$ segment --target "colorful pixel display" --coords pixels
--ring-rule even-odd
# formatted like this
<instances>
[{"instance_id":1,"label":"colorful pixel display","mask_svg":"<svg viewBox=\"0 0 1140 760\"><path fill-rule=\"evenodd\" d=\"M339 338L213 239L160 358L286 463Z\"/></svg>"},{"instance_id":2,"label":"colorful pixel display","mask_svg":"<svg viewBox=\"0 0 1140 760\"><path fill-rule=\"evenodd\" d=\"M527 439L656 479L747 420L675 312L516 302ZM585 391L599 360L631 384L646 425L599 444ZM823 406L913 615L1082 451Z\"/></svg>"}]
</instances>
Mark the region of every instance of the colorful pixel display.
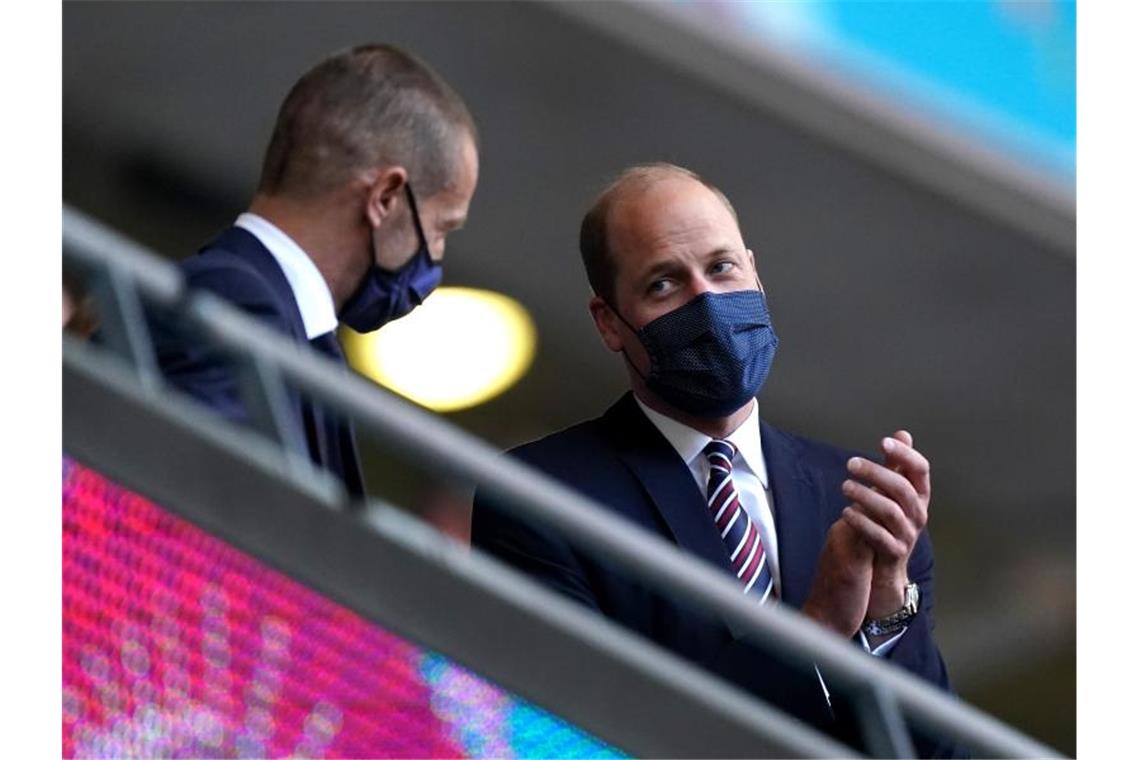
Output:
<instances>
[{"instance_id":1,"label":"colorful pixel display","mask_svg":"<svg viewBox=\"0 0 1140 760\"><path fill-rule=\"evenodd\" d=\"M63 756L69 757L619 757L618 751L438 655L412 645L83 466L65 458L63 472Z\"/></svg>"}]
</instances>

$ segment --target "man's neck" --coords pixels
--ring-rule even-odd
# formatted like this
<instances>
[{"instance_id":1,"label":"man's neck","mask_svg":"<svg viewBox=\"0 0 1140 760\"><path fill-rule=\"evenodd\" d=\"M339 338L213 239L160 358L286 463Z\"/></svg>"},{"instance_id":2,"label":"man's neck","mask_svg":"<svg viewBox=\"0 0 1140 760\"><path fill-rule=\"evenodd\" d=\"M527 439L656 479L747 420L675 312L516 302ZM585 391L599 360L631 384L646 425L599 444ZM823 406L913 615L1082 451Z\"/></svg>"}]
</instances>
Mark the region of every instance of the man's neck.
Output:
<instances>
[{"instance_id":1,"label":"man's neck","mask_svg":"<svg viewBox=\"0 0 1140 760\"><path fill-rule=\"evenodd\" d=\"M713 418L699 417L686 413L668 404L639 382L640 386L632 389L637 398L650 408L678 422L715 439L724 439L740 427L749 417L756 402L753 398L741 408L726 416Z\"/></svg>"},{"instance_id":2,"label":"man's neck","mask_svg":"<svg viewBox=\"0 0 1140 760\"><path fill-rule=\"evenodd\" d=\"M343 205L339 210L336 204L302 202L258 193L253 199L249 211L269 221L292 239L313 262L328 285L338 312L343 305L356 289L367 270L367 261L355 250L364 243L354 243L352 238L362 231L353 230L347 219L343 219Z\"/></svg>"}]
</instances>

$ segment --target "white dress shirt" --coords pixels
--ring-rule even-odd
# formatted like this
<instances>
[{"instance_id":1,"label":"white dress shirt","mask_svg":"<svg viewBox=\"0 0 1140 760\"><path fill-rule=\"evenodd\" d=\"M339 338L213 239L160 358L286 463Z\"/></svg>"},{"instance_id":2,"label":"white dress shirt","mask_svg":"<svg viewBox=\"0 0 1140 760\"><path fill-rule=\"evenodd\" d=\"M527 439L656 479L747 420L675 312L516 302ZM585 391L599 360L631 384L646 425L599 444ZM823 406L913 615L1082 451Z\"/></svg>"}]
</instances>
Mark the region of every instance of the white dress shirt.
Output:
<instances>
[{"instance_id":1,"label":"white dress shirt","mask_svg":"<svg viewBox=\"0 0 1140 760\"><path fill-rule=\"evenodd\" d=\"M746 512L758 529L765 552L777 595L781 593L778 547L773 503L762 446L757 404L754 400L748 418L725 439L737 447L737 453L733 460L732 479ZM706 493L709 475L709 462L702 452L713 438L650 408L634 395L635 401L646 416L671 445L688 467L702 494ZM865 650L877 656L887 655L905 632L905 627L901 632L872 650L868 641L860 630L859 636Z\"/></svg>"},{"instance_id":2,"label":"white dress shirt","mask_svg":"<svg viewBox=\"0 0 1140 760\"><path fill-rule=\"evenodd\" d=\"M296 242L278 227L259 215L246 211L238 217L233 225L249 231L263 244L283 270L299 309L308 340L336 330L338 323L334 302L329 286L312 260Z\"/></svg>"},{"instance_id":3,"label":"white dress shirt","mask_svg":"<svg viewBox=\"0 0 1140 760\"><path fill-rule=\"evenodd\" d=\"M750 414L746 421L725 439L736 447L737 453L733 460L732 479L742 505L759 532L777 595L781 593L778 547L773 506L761 441L757 404L753 400ZM703 452L712 438L648 407L634 395L635 400L641 409L677 452L688 467L701 493L706 494L710 471L709 463Z\"/></svg>"}]
</instances>

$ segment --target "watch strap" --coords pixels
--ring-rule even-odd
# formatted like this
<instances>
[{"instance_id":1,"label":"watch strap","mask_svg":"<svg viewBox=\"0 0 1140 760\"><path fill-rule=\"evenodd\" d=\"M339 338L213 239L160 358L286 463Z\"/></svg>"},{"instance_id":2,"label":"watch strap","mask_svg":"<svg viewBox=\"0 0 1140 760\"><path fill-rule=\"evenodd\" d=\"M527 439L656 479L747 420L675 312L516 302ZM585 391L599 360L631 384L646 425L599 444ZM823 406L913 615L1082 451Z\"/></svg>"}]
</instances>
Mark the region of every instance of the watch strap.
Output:
<instances>
[{"instance_id":1,"label":"watch strap","mask_svg":"<svg viewBox=\"0 0 1140 760\"><path fill-rule=\"evenodd\" d=\"M866 636L878 636L895 634L904 629L917 614L919 603L919 590L916 583L911 582L905 587L903 607L890 615L881 618L867 619L860 628Z\"/></svg>"}]
</instances>

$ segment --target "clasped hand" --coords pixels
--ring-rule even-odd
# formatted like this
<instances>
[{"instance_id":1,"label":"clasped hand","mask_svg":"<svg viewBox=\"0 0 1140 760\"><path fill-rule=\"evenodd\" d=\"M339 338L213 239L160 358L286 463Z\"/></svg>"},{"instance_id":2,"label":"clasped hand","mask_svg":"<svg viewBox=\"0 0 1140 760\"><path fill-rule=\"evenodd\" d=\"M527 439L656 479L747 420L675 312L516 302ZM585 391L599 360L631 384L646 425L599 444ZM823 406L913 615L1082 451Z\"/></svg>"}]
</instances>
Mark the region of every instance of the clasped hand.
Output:
<instances>
[{"instance_id":1,"label":"clasped hand","mask_svg":"<svg viewBox=\"0 0 1140 760\"><path fill-rule=\"evenodd\" d=\"M892 437L884 439L881 444L885 459L883 465L856 456L848 462L848 470L852 477L842 483L843 493L851 502L830 529L818 564L814 584L802 611L818 622L846 637L852 637L866 617L884 617L897 611L903 606L907 575L907 564L927 519L931 490L929 461L913 447L913 439L907 431L897 431Z\"/></svg>"}]
</instances>

